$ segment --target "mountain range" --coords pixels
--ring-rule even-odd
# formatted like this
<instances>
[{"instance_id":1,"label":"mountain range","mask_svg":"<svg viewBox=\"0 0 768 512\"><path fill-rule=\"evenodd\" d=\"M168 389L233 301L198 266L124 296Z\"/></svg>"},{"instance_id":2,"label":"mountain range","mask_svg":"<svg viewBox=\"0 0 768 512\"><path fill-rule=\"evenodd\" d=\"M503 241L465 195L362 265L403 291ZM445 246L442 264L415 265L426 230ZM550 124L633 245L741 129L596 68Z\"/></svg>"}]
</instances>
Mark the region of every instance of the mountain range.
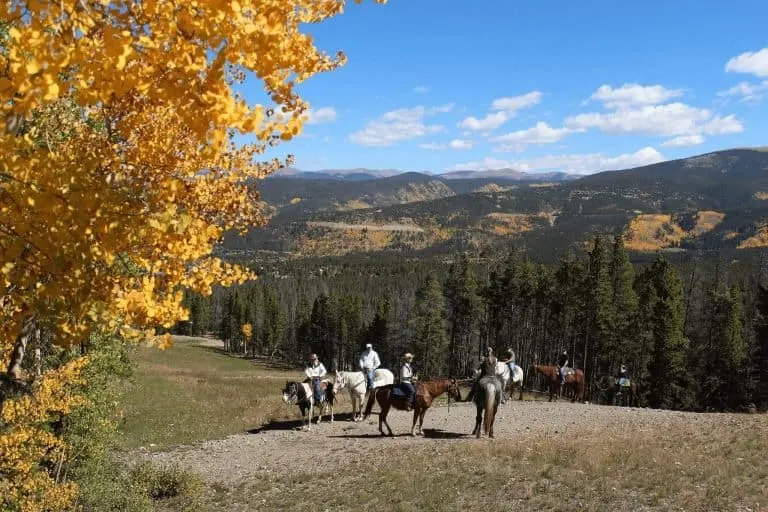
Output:
<instances>
[{"instance_id":1,"label":"mountain range","mask_svg":"<svg viewBox=\"0 0 768 512\"><path fill-rule=\"evenodd\" d=\"M225 253L278 253L285 257L324 256L369 253L393 253L415 257L492 249L520 248L539 258L555 258L569 250L582 251L596 234L623 235L629 248L636 254L667 252L701 252L728 250L738 254L768 246L768 151L761 149L731 149L627 170L603 172L586 176L576 176L565 173L528 174L513 170L487 171L463 171L440 175L390 170L355 169L307 173L289 169L255 184L271 220L266 227L250 230L244 237L228 233L223 246Z\"/></svg>"}]
</instances>

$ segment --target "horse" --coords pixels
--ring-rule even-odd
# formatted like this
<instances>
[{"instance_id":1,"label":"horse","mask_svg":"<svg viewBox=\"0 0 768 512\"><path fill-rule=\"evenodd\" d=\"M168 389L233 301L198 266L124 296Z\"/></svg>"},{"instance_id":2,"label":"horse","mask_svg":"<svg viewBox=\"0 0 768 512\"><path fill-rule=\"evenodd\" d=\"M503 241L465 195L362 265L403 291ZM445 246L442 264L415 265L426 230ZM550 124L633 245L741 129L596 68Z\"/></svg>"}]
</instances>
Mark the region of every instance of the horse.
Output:
<instances>
[{"instance_id":1,"label":"horse","mask_svg":"<svg viewBox=\"0 0 768 512\"><path fill-rule=\"evenodd\" d=\"M314 412L315 402L312 388L310 383L302 382L288 381L282 392L284 402L288 404L298 405L302 415L302 420L306 416L306 430L311 431L310 427ZM334 422L333 407L335 399L334 387L329 379L321 381L321 388L323 395L319 404L319 412L317 424L321 422L324 409L330 407L330 423Z\"/></svg>"},{"instance_id":2,"label":"horse","mask_svg":"<svg viewBox=\"0 0 768 512\"><path fill-rule=\"evenodd\" d=\"M571 368L567 371L564 388L564 392L573 391L572 402L583 401L584 397L585 378L582 370ZM536 372L544 375L547 384L549 388L549 401L557 400L557 395L561 382L559 370L557 367L548 365L539 365L537 364L532 366Z\"/></svg>"},{"instance_id":3,"label":"horse","mask_svg":"<svg viewBox=\"0 0 768 512\"><path fill-rule=\"evenodd\" d=\"M478 440L481 436L481 424L483 424L485 434L490 438L494 437L493 427L499 404L503 396L504 388L498 378L490 377L484 377L479 380L477 390L473 398L476 406L476 420L475 427L472 433ZM484 424L483 423L483 411L485 413Z\"/></svg>"},{"instance_id":4,"label":"horse","mask_svg":"<svg viewBox=\"0 0 768 512\"><path fill-rule=\"evenodd\" d=\"M450 399L461 401L459 386L455 378L420 381L416 384L416 395L413 407L413 422L410 434L414 437L417 420L419 420L418 433L423 435L422 429L425 413L430 407L434 399L447 392ZM406 398L404 394L393 393L395 385L387 385L375 389L369 397L363 419L368 419L375 399L381 408L379 415L379 430L382 436L385 435L381 425L386 425L390 436L393 436L392 430L386 420L390 408L401 410L406 410Z\"/></svg>"},{"instance_id":5,"label":"horse","mask_svg":"<svg viewBox=\"0 0 768 512\"><path fill-rule=\"evenodd\" d=\"M519 366L515 365L515 370L513 375L508 364L497 360L497 365L495 375L501 381L502 389L501 404L506 403L507 398L512 399L512 393L510 392L508 398L506 392L506 391L510 382L511 382L511 392L515 387L519 387L519 400L522 400L523 391L522 386L524 376L523 369ZM479 369L475 369L475 377L482 371Z\"/></svg>"},{"instance_id":6,"label":"horse","mask_svg":"<svg viewBox=\"0 0 768 512\"><path fill-rule=\"evenodd\" d=\"M618 396L622 396L626 397L626 401L622 400L628 407L636 407L638 403L638 393L636 381L633 379L627 379L629 382L629 386L625 385L619 386L619 380L612 376L605 375L597 383L598 389L603 393L611 397L611 401L612 405L616 405L616 399Z\"/></svg>"},{"instance_id":7,"label":"horse","mask_svg":"<svg viewBox=\"0 0 768 512\"><path fill-rule=\"evenodd\" d=\"M357 422L362 420L362 407L366 392L366 375L362 372L347 372L337 371L333 389L334 393L337 394L345 387L349 389L353 412L353 421ZM394 383L394 374L389 370L380 368L374 371L374 389Z\"/></svg>"}]
</instances>

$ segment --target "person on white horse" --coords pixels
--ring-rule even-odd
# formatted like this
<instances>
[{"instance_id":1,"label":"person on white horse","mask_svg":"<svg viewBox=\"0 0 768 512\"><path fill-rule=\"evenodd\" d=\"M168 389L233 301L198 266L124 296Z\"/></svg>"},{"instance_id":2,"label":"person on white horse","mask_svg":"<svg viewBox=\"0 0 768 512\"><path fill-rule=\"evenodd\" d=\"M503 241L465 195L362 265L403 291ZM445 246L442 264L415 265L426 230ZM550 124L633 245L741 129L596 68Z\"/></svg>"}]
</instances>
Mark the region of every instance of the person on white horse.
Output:
<instances>
[{"instance_id":1,"label":"person on white horse","mask_svg":"<svg viewBox=\"0 0 768 512\"><path fill-rule=\"evenodd\" d=\"M374 373L381 363L378 354L373 349L372 344L368 343L365 347L365 351L361 355L359 362L360 367L366 377L366 393L371 391L374 387Z\"/></svg>"},{"instance_id":2,"label":"person on white horse","mask_svg":"<svg viewBox=\"0 0 768 512\"><path fill-rule=\"evenodd\" d=\"M314 396L314 401L317 405L321 403L323 396L321 385L321 380L327 373L326 369L323 364L319 360L317 354L313 353L310 357L309 365L305 369L306 376L310 379Z\"/></svg>"},{"instance_id":3,"label":"person on white horse","mask_svg":"<svg viewBox=\"0 0 768 512\"><path fill-rule=\"evenodd\" d=\"M515 360L515 356L514 351L510 348L508 348L505 353L505 357L503 362L508 365L510 371L514 376L514 370L516 365Z\"/></svg>"},{"instance_id":4,"label":"person on white horse","mask_svg":"<svg viewBox=\"0 0 768 512\"><path fill-rule=\"evenodd\" d=\"M413 354L407 352L403 357L403 361L400 369L399 378L399 382L407 392L406 401L406 411L411 411L412 409L415 396L414 376L411 364L413 360Z\"/></svg>"}]
</instances>

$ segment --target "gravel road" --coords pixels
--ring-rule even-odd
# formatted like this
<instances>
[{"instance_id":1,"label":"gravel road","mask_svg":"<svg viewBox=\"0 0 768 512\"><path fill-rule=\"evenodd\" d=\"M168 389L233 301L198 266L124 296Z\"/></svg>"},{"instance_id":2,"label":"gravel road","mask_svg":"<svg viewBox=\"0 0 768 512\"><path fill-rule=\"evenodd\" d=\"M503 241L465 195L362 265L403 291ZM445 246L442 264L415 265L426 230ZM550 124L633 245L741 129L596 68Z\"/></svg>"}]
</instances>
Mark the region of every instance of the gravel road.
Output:
<instances>
[{"instance_id":1,"label":"gravel road","mask_svg":"<svg viewBox=\"0 0 768 512\"><path fill-rule=\"evenodd\" d=\"M404 444L477 442L470 434L474 426L475 410L473 404L461 403L446 407L435 407L426 412L423 437L410 438L411 413L391 411L388 420L395 434L394 438L382 438L378 431L378 406L367 421L356 423L350 422L347 415L338 415L334 424L325 421L308 432L293 430L299 422L286 422L269 425L249 432L163 452L139 451L139 455L160 463L174 462L200 474L202 478L210 483L232 484L245 479L256 471L284 473L295 471L330 469L339 457L390 457L392 448ZM756 427L768 430L768 415L754 415L700 414L635 408L624 408L564 402L513 401L500 406L495 426L496 439L522 441L598 431L621 432L627 429L642 431L674 426L721 428L748 422L760 423Z\"/></svg>"}]
</instances>

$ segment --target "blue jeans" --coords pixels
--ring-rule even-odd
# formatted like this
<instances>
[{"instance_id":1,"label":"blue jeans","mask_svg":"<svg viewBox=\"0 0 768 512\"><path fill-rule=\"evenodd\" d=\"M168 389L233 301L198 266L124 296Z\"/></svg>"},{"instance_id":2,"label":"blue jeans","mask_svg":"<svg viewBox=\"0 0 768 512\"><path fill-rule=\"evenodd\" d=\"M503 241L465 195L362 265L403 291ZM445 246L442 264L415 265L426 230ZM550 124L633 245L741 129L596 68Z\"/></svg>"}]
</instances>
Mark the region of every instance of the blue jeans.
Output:
<instances>
[{"instance_id":1,"label":"blue jeans","mask_svg":"<svg viewBox=\"0 0 768 512\"><path fill-rule=\"evenodd\" d=\"M403 382L402 385L404 389L405 389L407 393L406 397L407 401L409 404L413 404L415 396L415 386L411 383L407 382Z\"/></svg>"},{"instance_id":2,"label":"blue jeans","mask_svg":"<svg viewBox=\"0 0 768 512\"><path fill-rule=\"evenodd\" d=\"M312 378L312 384L314 393L314 397L315 403L319 403L322 401L321 378Z\"/></svg>"},{"instance_id":3,"label":"blue jeans","mask_svg":"<svg viewBox=\"0 0 768 512\"><path fill-rule=\"evenodd\" d=\"M369 391L373 389L374 385L374 370L368 370L366 374L367 386L367 391Z\"/></svg>"}]
</instances>

